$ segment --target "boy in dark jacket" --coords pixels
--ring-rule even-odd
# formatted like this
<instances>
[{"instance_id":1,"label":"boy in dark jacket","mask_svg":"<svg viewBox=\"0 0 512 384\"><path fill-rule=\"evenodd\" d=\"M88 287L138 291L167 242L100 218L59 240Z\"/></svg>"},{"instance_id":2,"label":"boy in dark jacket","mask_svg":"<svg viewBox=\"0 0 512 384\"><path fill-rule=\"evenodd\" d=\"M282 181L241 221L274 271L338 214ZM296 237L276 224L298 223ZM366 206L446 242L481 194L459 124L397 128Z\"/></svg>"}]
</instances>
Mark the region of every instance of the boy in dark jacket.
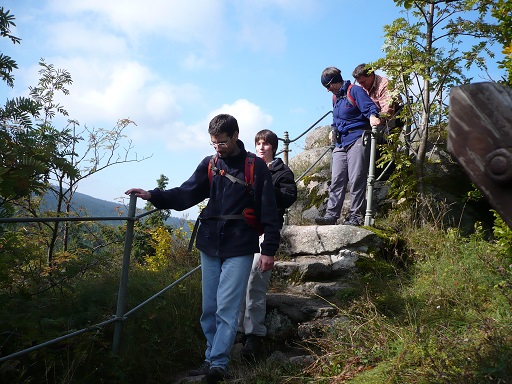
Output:
<instances>
[{"instance_id":1,"label":"boy in dark jacket","mask_svg":"<svg viewBox=\"0 0 512 384\"><path fill-rule=\"evenodd\" d=\"M268 289L271 275L271 271L262 271L257 267L261 256L257 252L254 256L253 266L250 275L247 290L246 297L240 312L238 330L244 334L244 346L241 351L242 357L249 359L255 359L262 351L262 338L268 333L264 323L266 312L266 293ZM281 228L283 226L285 210L293 204L297 197L297 189L293 173L288 166L283 163L281 159L275 157L278 146L278 136L270 130L262 130L256 134L255 139L256 155L265 161L272 175L272 178Z\"/></svg>"},{"instance_id":2,"label":"boy in dark jacket","mask_svg":"<svg viewBox=\"0 0 512 384\"><path fill-rule=\"evenodd\" d=\"M243 211L247 208L254 208L260 226L263 230L265 239L261 245L262 256L258 266L264 272L272 269L280 238L280 223L278 217L274 189L270 172L264 161L256 157L254 163L254 178L252 187L244 185L247 153L242 142L238 140L239 130L237 122L233 116L222 114L213 118L209 125L211 144L216 151L215 167L218 171L209 176L210 156L204 158L190 178L179 187L163 191L159 189L148 191L138 188L132 188L125 192L149 201L157 208L166 209L185 210L209 198L207 205L200 215L200 224L197 235L196 246L200 251L202 272L202 309L201 324L207 343L204 362L194 374L206 374L207 383L216 383L224 379L236 333L237 315L246 289L254 254L260 250L258 229L250 226L243 220Z\"/></svg>"}]
</instances>

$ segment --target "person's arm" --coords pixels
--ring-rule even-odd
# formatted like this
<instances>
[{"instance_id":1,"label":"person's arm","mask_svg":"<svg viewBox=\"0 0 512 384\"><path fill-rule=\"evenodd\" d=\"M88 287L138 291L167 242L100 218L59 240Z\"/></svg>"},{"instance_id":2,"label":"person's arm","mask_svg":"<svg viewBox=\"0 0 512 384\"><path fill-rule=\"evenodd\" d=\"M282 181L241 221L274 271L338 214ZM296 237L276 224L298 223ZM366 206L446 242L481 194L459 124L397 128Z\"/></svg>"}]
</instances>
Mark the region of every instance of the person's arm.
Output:
<instances>
[{"instance_id":1,"label":"person's arm","mask_svg":"<svg viewBox=\"0 0 512 384\"><path fill-rule=\"evenodd\" d=\"M264 272L268 271L273 269L274 263L274 257L261 254L258 263L257 268Z\"/></svg>"},{"instance_id":2,"label":"person's arm","mask_svg":"<svg viewBox=\"0 0 512 384\"><path fill-rule=\"evenodd\" d=\"M136 197L141 198L144 200L149 200L151 197L151 193L143 189L139 188L131 188L125 192L126 195L130 195L133 193L134 193Z\"/></svg>"},{"instance_id":3,"label":"person's arm","mask_svg":"<svg viewBox=\"0 0 512 384\"><path fill-rule=\"evenodd\" d=\"M276 181L274 185L277 206L284 209L288 208L296 201L297 197L297 187L294 179L294 175L292 171L285 165L285 169Z\"/></svg>"},{"instance_id":4,"label":"person's arm","mask_svg":"<svg viewBox=\"0 0 512 384\"><path fill-rule=\"evenodd\" d=\"M358 107L361 112L365 117L369 119L371 125L376 126L381 124L381 121L379 117L379 109L366 92L362 87L355 85L350 90L352 95L356 101Z\"/></svg>"},{"instance_id":5,"label":"person's arm","mask_svg":"<svg viewBox=\"0 0 512 384\"><path fill-rule=\"evenodd\" d=\"M382 77L378 85L377 94L376 96L379 102L380 108L380 115L388 118L394 115L395 111L394 110L393 100L389 90L388 89L388 79Z\"/></svg>"},{"instance_id":6,"label":"person's arm","mask_svg":"<svg viewBox=\"0 0 512 384\"><path fill-rule=\"evenodd\" d=\"M132 193L139 197L152 203L157 209L173 209L179 211L187 209L199 203L209 196L209 189L208 168L209 156L199 164L192 176L179 187L166 190L161 190L157 188L149 191L144 190L140 188L132 188L124 192L128 195Z\"/></svg>"},{"instance_id":7,"label":"person's arm","mask_svg":"<svg viewBox=\"0 0 512 384\"><path fill-rule=\"evenodd\" d=\"M259 209L259 214L260 224L263 229L263 241L261 244L261 258L260 267L263 272L272 269L273 263L273 258L279 246L280 238L280 223L273 184L271 174L266 165L261 159L256 159L255 166L255 182L254 187L255 197L254 195L256 205Z\"/></svg>"}]
</instances>

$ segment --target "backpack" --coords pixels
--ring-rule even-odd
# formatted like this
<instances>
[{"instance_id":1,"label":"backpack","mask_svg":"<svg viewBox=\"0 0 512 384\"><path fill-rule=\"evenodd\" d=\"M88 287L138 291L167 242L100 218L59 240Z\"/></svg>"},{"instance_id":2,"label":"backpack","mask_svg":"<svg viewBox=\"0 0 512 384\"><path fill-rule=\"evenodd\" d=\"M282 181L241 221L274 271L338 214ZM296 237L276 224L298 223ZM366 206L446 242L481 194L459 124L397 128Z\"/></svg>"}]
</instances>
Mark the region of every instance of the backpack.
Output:
<instances>
[{"instance_id":1,"label":"backpack","mask_svg":"<svg viewBox=\"0 0 512 384\"><path fill-rule=\"evenodd\" d=\"M346 94L347 99L351 105L357 107L357 105L356 101L352 96L350 93L350 91L352 87L354 84L350 84L347 89L347 96ZM333 105L334 106L336 102L336 95L333 95L332 99Z\"/></svg>"},{"instance_id":2,"label":"backpack","mask_svg":"<svg viewBox=\"0 0 512 384\"><path fill-rule=\"evenodd\" d=\"M244 176L245 180L242 180L231 175L225 172L225 170L221 170L216 166L218 158L217 154L212 156L208 165L208 175L210 187L212 183L212 178L214 173L218 174L227 178L233 183L237 182L246 186L248 192L252 194L252 186L254 183L254 166L256 155L248 151L245 160L245 165Z\"/></svg>"},{"instance_id":3,"label":"backpack","mask_svg":"<svg viewBox=\"0 0 512 384\"><path fill-rule=\"evenodd\" d=\"M254 192L252 188L254 181L254 170L256 155L248 151L245 159L244 180L235 177L216 167L218 158L217 154L211 156L208 166L208 175L210 186L212 185L212 178L214 173L227 178L232 182L241 184L245 186L248 193L252 196L254 196ZM263 234L263 230L257 218L256 211L252 208L245 208L241 215L228 215L216 216L216 218L227 219L242 219L251 227L256 229L259 235Z\"/></svg>"}]
</instances>

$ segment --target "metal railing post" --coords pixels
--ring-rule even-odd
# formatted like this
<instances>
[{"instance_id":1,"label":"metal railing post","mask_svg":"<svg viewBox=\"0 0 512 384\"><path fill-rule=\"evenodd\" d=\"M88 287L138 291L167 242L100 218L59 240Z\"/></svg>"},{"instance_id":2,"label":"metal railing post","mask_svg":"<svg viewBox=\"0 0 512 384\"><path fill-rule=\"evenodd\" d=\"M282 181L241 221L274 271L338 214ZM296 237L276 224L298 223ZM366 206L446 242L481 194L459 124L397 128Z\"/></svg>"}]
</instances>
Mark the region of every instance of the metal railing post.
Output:
<instances>
[{"instance_id":1,"label":"metal railing post","mask_svg":"<svg viewBox=\"0 0 512 384\"><path fill-rule=\"evenodd\" d=\"M122 266L119 288L116 315L116 319L113 338L112 350L114 354L118 354L120 347L121 338L124 319L124 315L128 282L129 267L132 247L135 218L136 204L137 198L133 192L130 196L130 201L128 211L128 216L124 247Z\"/></svg>"},{"instance_id":2,"label":"metal railing post","mask_svg":"<svg viewBox=\"0 0 512 384\"><path fill-rule=\"evenodd\" d=\"M367 203L365 219L364 224L367 226L371 226L374 224L373 211L373 187L375 180L375 170L376 154L377 132L377 126L373 126L371 132L371 144L370 151L369 170L367 182Z\"/></svg>"},{"instance_id":3,"label":"metal railing post","mask_svg":"<svg viewBox=\"0 0 512 384\"><path fill-rule=\"evenodd\" d=\"M289 155L288 157L289 149L289 143L290 143L288 131L285 131L283 135L284 148L283 149L283 163L284 161L285 165L288 165Z\"/></svg>"},{"instance_id":4,"label":"metal railing post","mask_svg":"<svg viewBox=\"0 0 512 384\"><path fill-rule=\"evenodd\" d=\"M283 160L284 164L288 166L289 160L289 143L290 143L288 130L287 132L286 130L283 135L283 143L284 141L283 150ZM285 209L285 212L283 216L284 221L284 225L288 225L289 221L288 209Z\"/></svg>"}]
</instances>

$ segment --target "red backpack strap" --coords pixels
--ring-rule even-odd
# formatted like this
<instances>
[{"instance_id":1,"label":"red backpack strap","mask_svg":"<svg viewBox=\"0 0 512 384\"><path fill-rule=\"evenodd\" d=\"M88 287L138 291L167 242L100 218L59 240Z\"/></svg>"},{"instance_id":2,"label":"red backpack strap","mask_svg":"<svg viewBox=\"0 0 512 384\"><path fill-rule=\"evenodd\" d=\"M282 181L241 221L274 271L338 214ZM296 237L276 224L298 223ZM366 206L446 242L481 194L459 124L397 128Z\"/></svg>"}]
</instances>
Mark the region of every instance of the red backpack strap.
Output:
<instances>
[{"instance_id":1,"label":"red backpack strap","mask_svg":"<svg viewBox=\"0 0 512 384\"><path fill-rule=\"evenodd\" d=\"M245 180L249 188L250 187L254 184L254 167L255 159L256 155L250 152L247 152L247 155L245 161L245 169L244 173L245 177Z\"/></svg>"},{"instance_id":2,"label":"red backpack strap","mask_svg":"<svg viewBox=\"0 0 512 384\"><path fill-rule=\"evenodd\" d=\"M350 84L347 90L347 98L350 104L353 106L357 107L357 105L356 100L352 97L350 92L352 87L353 87L353 84Z\"/></svg>"},{"instance_id":3,"label":"red backpack strap","mask_svg":"<svg viewBox=\"0 0 512 384\"><path fill-rule=\"evenodd\" d=\"M212 181L212 179L213 175L215 169L216 171L216 166L218 157L217 156L219 155L212 155L208 164L208 173L209 183L211 187Z\"/></svg>"},{"instance_id":4,"label":"red backpack strap","mask_svg":"<svg viewBox=\"0 0 512 384\"><path fill-rule=\"evenodd\" d=\"M353 85L354 84L350 84L347 90L347 99L351 105L357 107L357 105L356 101L351 95L350 91ZM332 98L333 108L336 103L337 98L336 95L333 94Z\"/></svg>"},{"instance_id":5,"label":"red backpack strap","mask_svg":"<svg viewBox=\"0 0 512 384\"><path fill-rule=\"evenodd\" d=\"M218 155L212 155L208 164L208 175L210 187L212 183L212 178L214 173L218 174L227 178L234 183L239 183L245 185L249 191L254 183L254 163L256 155L248 152L245 160L244 177L245 180L239 179L227 173L222 169L218 169L216 165L218 159Z\"/></svg>"}]
</instances>

